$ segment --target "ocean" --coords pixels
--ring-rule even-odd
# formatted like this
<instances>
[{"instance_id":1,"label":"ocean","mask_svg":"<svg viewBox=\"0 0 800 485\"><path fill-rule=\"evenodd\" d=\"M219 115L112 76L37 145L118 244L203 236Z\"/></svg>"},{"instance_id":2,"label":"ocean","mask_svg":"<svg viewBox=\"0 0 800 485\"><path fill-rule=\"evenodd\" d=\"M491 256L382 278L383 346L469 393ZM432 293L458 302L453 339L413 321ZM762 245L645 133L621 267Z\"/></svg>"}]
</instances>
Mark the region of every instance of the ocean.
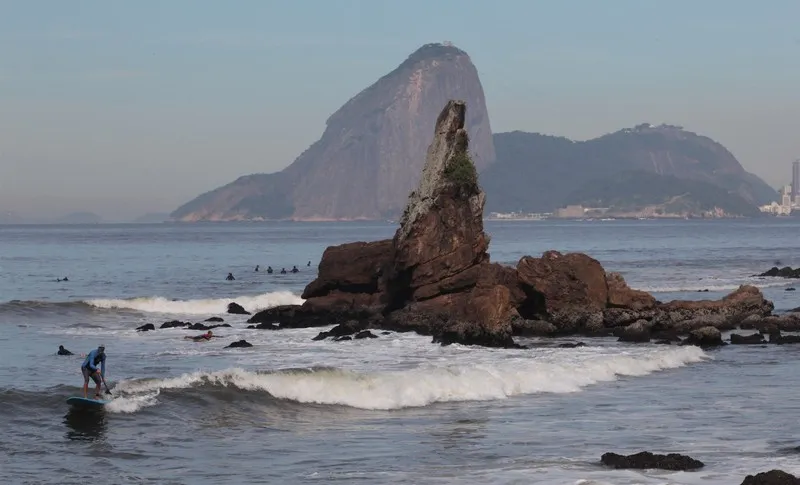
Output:
<instances>
[{"instance_id":1,"label":"ocean","mask_svg":"<svg viewBox=\"0 0 800 485\"><path fill-rule=\"evenodd\" d=\"M300 292L314 278L323 250L331 244L391 237L397 226L384 222L314 223L269 223L48 226L0 226L0 481L8 484L71 483L227 484L231 483L322 484L740 484L745 475L777 468L800 474L800 397L799 346L730 346L704 351L699 348L617 343L614 338L517 339L531 348L520 350L434 345L429 337L392 333L358 341L311 341L323 328L275 331L246 330L246 316L225 315L226 304L234 300L252 312L278 304L301 303ZM654 292L659 300L717 298L745 283L760 286L779 312L800 306L790 280L753 277L776 264L800 266L800 221L786 219L699 221L488 221L492 261L508 264L550 249L587 252L610 270L621 272L632 287ZM115 397L103 413L76 412L65 403L66 397L82 394L81 356L100 344L107 346L107 380ZM600 455L609 451L625 454L641 451L685 453L707 464L698 472L611 470L599 465ZM174 328L137 333L139 325L176 320L199 322L217 315L233 327L214 329L219 338L200 343L182 338L202 332ZM224 345L245 338L254 347L225 349ZM556 348L549 342L586 342L580 348ZM56 356L60 344L77 355ZM277 274L296 265L299 273Z\"/></svg>"}]
</instances>

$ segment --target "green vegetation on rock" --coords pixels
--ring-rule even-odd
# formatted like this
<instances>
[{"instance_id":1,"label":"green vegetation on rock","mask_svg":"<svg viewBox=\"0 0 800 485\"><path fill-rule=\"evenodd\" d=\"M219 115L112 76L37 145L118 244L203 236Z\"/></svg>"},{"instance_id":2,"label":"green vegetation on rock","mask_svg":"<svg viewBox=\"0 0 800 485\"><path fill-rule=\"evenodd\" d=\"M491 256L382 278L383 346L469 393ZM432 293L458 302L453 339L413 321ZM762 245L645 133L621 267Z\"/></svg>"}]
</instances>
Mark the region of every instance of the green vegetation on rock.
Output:
<instances>
[{"instance_id":1,"label":"green vegetation on rock","mask_svg":"<svg viewBox=\"0 0 800 485\"><path fill-rule=\"evenodd\" d=\"M458 185L477 186L478 180L478 176L473 162L467 153L461 153L454 156L447 164L444 171L445 177L451 182Z\"/></svg>"}]
</instances>

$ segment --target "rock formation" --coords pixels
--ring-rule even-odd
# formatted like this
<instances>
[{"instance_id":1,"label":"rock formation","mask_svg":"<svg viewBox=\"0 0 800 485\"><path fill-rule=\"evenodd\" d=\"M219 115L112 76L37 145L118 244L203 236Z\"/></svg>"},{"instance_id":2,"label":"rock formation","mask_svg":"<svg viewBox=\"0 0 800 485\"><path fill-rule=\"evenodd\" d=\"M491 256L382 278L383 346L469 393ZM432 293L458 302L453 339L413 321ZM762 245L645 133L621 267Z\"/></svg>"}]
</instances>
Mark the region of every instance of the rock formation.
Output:
<instances>
[{"instance_id":1,"label":"rock formation","mask_svg":"<svg viewBox=\"0 0 800 485\"><path fill-rule=\"evenodd\" d=\"M304 304L278 307L259 312L247 321L257 328L273 330L339 324L338 329L321 335L337 336L344 329L351 334L370 327L432 335L436 342L512 347L514 335L547 335L570 334L607 335L617 332L623 341L649 342L651 334L666 342L681 340L676 335L689 335L688 344L720 345L719 330L750 322L750 329L769 321L773 306L756 287L744 286L719 301L677 301L661 303L647 293L629 288L621 274L607 273L598 261L581 253L564 254L549 250L541 258L521 257L516 269L491 263L488 252L489 237L484 233L482 216L485 198L469 155L469 139L465 130L466 106L462 101L449 101L437 120L434 139L429 148L420 184L410 196L394 239L371 242L355 242L327 248L320 263L318 277L303 291Z\"/></svg>"},{"instance_id":2,"label":"rock formation","mask_svg":"<svg viewBox=\"0 0 800 485\"><path fill-rule=\"evenodd\" d=\"M468 122L472 156L479 170L487 167L495 158L492 135L482 87L476 69L466 52L449 45L429 44L420 48L394 70L352 98L328 119L322 137L285 169L277 173L249 175L203 195L177 209L171 216L180 221L215 220L303 219L308 220L359 219L381 219L399 216L409 193L418 182L439 109L451 98L465 99L470 105Z\"/></svg>"},{"instance_id":3,"label":"rock formation","mask_svg":"<svg viewBox=\"0 0 800 485\"><path fill-rule=\"evenodd\" d=\"M466 104L462 101L450 101L437 119L434 139L429 147L419 186L409 197L400 225L393 239L368 243L353 243L328 248L323 255L317 279L307 286L302 296L307 300L301 308L287 307L267 310L253 317L250 322L280 327L297 326L299 321L312 321L315 315L328 313L330 323L341 323L358 312L358 319L368 320L372 325L433 335L437 340L492 345L513 345L511 324L521 292L510 289L507 283L515 285L513 270L489 263L488 247L489 239L483 230L483 209L485 197L477 182L477 173L470 156L469 137L465 128Z\"/></svg>"}]
</instances>

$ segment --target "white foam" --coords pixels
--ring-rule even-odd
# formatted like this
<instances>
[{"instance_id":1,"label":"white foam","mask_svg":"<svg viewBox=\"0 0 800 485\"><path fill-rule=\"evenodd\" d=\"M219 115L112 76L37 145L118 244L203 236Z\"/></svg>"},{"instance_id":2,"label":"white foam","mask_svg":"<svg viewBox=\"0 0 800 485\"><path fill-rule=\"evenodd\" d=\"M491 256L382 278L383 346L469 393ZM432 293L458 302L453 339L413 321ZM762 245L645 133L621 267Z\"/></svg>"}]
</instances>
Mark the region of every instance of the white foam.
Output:
<instances>
[{"instance_id":1,"label":"white foam","mask_svg":"<svg viewBox=\"0 0 800 485\"><path fill-rule=\"evenodd\" d=\"M229 303L235 302L241 305L248 311L252 312L280 305L297 304L302 304L304 300L289 291L279 291L253 296L241 296L229 298L189 300L171 300L160 296L125 299L98 299L85 301L90 305L98 308L115 309L129 309L144 312L171 314L207 315L225 313Z\"/></svg>"},{"instance_id":2,"label":"white foam","mask_svg":"<svg viewBox=\"0 0 800 485\"><path fill-rule=\"evenodd\" d=\"M133 413L143 408L157 404L157 397L160 391L156 390L155 392L137 395L117 397L107 404L105 406L105 410L116 413Z\"/></svg>"},{"instance_id":3,"label":"white foam","mask_svg":"<svg viewBox=\"0 0 800 485\"><path fill-rule=\"evenodd\" d=\"M236 368L213 372L192 372L172 378L122 381L114 389L123 397L125 405L142 407L155 404L154 394L164 389L181 389L203 384L235 387L243 390L264 391L275 397L305 403L341 405L364 409L386 410L423 406L437 402L501 399L522 394L579 392L585 386L614 380L621 376L642 376L661 370L675 368L702 361L709 358L700 348L691 346L672 349L655 349L639 354L578 354L562 352L540 359L535 356L519 357L477 364L429 364L405 370L374 372L358 372L342 370L292 371L269 373L255 373ZM152 396L138 401L131 399L139 396Z\"/></svg>"},{"instance_id":4,"label":"white foam","mask_svg":"<svg viewBox=\"0 0 800 485\"><path fill-rule=\"evenodd\" d=\"M781 279L778 282L770 278L766 280L762 279L757 279L716 282L709 284L703 284L702 282L695 284L685 284L658 286L638 285L635 288L650 293L691 292L696 292L706 290L710 292L735 290L742 285L751 285L760 288L771 288L789 286L793 283L791 280Z\"/></svg>"}]
</instances>

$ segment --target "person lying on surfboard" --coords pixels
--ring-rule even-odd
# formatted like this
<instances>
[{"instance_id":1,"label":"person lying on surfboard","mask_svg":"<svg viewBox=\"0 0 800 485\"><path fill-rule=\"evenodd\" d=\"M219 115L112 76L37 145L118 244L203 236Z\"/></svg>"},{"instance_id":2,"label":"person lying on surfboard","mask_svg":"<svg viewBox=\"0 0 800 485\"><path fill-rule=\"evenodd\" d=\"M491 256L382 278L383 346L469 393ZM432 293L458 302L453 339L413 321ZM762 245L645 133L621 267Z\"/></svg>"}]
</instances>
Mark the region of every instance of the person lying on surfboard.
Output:
<instances>
[{"instance_id":1,"label":"person lying on surfboard","mask_svg":"<svg viewBox=\"0 0 800 485\"><path fill-rule=\"evenodd\" d=\"M89 381L90 377L95 382L96 386L95 395L95 399L101 400L101 385L103 381L105 370L106 357L104 345L99 345L97 349L91 351L83 362L81 368L84 379L83 392L84 398L87 398ZM97 368L100 364L100 369Z\"/></svg>"},{"instance_id":2,"label":"person lying on surfboard","mask_svg":"<svg viewBox=\"0 0 800 485\"><path fill-rule=\"evenodd\" d=\"M211 329L204 334L193 336L187 336L183 337L186 339L190 339L196 342L207 340L210 340L213 336Z\"/></svg>"}]
</instances>

